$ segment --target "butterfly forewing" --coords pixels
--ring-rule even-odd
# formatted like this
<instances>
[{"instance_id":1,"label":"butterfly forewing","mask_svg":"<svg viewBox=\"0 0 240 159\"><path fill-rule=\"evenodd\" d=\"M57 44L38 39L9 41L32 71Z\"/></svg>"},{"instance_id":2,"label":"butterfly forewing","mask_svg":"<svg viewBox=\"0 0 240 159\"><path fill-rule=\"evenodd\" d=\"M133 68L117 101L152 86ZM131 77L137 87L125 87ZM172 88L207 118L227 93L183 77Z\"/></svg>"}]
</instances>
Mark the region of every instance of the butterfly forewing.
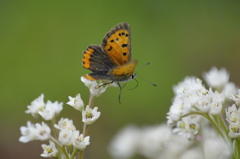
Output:
<instances>
[{"instance_id":1,"label":"butterfly forewing","mask_svg":"<svg viewBox=\"0 0 240 159\"><path fill-rule=\"evenodd\" d=\"M105 36L102 43L102 47L113 63L118 66L121 65L125 64L131 60L131 35L130 26L126 23L120 23L110 30Z\"/></svg>"},{"instance_id":2,"label":"butterfly forewing","mask_svg":"<svg viewBox=\"0 0 240 159\"><path fill-rule=\"evenodd\" d=\"M114 64L102 50L101 46L97 45L90 45L83 53L83 60L82 58L83 67L90 70L94 72L97 71L107 71L111 69L116 66Z\"/></svg>"}]
</instances>

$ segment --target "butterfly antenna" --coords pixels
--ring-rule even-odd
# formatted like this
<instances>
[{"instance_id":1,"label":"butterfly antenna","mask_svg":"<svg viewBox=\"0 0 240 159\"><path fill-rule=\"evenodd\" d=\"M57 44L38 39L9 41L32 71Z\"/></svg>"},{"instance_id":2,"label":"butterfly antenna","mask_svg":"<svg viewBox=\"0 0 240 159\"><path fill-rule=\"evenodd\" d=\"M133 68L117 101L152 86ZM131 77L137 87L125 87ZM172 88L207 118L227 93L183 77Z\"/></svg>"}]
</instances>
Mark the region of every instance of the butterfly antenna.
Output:
<instances>
[{"instance_id":1,"label":"butterfly antenna","mask_svg":"<svg viewBox=\"0 0 240 159\"><path fill-rule=\"evenodd\" d=\"M149 81L143 77L139 75L135 75L140 77L152 85L156 87L157 87L157 85Z\"/></svg>"},{"instance_id":2,"label":"butterfly antenna","mask_svg":"<svg viewBox=\"0 0 240 159\"><path fill-rule=\"evenodd\" d=\"M147 63L140 66L135 69L136 70L142 67L150 64L150 62Z\"/></svg>"},{"instance_id":3,"label":"butterfly antenna","mask_svg":"<svg viewBox=\"0 0 240 159\"><path fill-rule=\"evenodd\" d=\"M136 78L133 79L137 82L137 85L133 88L128 90L133 90L138 87L139 82L138 82Z\"/></svg>"}]
</instances>

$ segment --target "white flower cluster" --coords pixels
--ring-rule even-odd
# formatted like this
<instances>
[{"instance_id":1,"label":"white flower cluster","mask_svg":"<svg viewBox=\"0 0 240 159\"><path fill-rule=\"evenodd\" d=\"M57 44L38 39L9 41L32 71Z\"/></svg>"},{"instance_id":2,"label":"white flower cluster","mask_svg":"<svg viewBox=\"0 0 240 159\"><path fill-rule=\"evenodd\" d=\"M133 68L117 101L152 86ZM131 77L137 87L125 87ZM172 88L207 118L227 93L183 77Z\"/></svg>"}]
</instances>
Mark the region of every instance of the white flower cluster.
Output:
<instances>
[{"instance_id":1,"label":"white flower cluster","mask_svg":"<svg viewBox=\"0 0 240 159\"><path fill-rule=\"evenodd\" d=\"M61 118L58 122L58 124L53 124L51 127L44 123L40 124L38 123L34 125L29 121L27 122L27 126L22 126L20 129L22 135L19 139L19 141L25 143L34 140L49 140L49 145L42 144L42 147L44 150L41 156L50 158L59 155L63 158L69 158L69 156L74 156L74 154L69 154L66 152L70 152L67 148L72 146L76 150L84 150L89 143L90 137L80 133L73 124L72 120L65 118ZM55 122L56 117L59 115L63 108L63 103L47 101L45 104L44 100L44 96L42 93L37 99L33 100L26 111L27 114L32 114L33 117L42 117L43 120L48 121L52 121L50 124ZM82 121L84 124L85 129L87 125L93 124L100 116L101 113L98 111L98 107L91 108L92 106L93 101L91 101L91 107L88 105L84 108L84 103L82 99L80 94L77 94L76 97L69 96L69 101L66 103L71 106L75 109L82 112ZM89 88L90 92L90 99L100 96L105 91L108 86L115 86L115 84L99 84L95 81L90 81L82 77L81 79L84 84ZM75 150L73 153L77 153Z\"/></svg>"},{"instance_id":2,"label":"white flower cluster","mask_svg":"<svg viewBox=\"0 0 240 159\"><path fill-rule=\"evenodd\" d=\"M43 122L39 125L38 123L34 125L29 121L27 123L27 127L23 126L20 128L22 135L18 141L25 143L34 140L50 140L50 145L43 144L42 147L44 150L43 154L40 155L43 157L56 157L58 153L58 149L56 147L56 143L59 147L66 146L70 146L72 145L75 149L82 150L86 148L86 146L90 144L89 140L91 140L89 136L84 137L75 127L73 124L73 121L66 118L61 118L58 123L53 125L56 129L52 131L57 131L58 136L58 140L54 139L54 138L51 134L51 129L48 125ZM32 104L28 106L26 113L31 114L35 117L40 116L45 120L52 120L61 112L63 103L58 103L57 101L53 103L49 100L45 105L44 100L44 95L42 95L30 103ZM95 108L94 111L87 106L86 110L82 112L83 116L83 122L87 124L91 124L99 118L100 114ZM84 110L84 105L79 93L75 98L69 97L70 101L66 103L72 106L78 110ZM91 115L91 119L87 118L88 119L86 122L86 114Z\"/></svg>"},{"instance_id":3,"label":"white flower cluster","mask_svg":"<svg viewBox=\"0 0 240 159\"><path fill-rule=\"evenodd\" d=\"M199 130L203 122L202 121L203 116L213 121L215 116L222 116L227 103L231 102L230 97L237 103L238 95L233 96L237 93L237 88L233 82L229 82L229 73L223 68L219 70L214 66L209 72L202 74L205 80L209 87L208 89L203 85L201 80L195 77L187 77L181 82L177 85L173 87L175 95L173 102L167 117L168 121L167 122L169 126L174 127L173 133L174 132L185 136L189 139L194 139L198 133ZM230 116L234 116L232 112L227 121L230 122ZM240 123L234 123L232 129L236 128L236 124ZM237 120L240 121L240 114ZM234 107L231 111L235 111Z\"/></svg>"},{"instance_id":4,"label":"white flower cluster","mask_svg":"<svg viewBox=\"0 0 240 159\"><path fill-rule=\"evenodd\" d=\"M124 159L133 158L137 155L141 155L143 158L158 159L212 159L222 158L223 159L228 159L230 155L226 145L216 133L213 129L207 127L203 130L202 135L198 137L201 142L201 148L199 148L199 141L189 141L184 138L179 138L179 136L175 134L171 133L171 129L165 124L161 124L163 125L148 126L141 128L139 128L133 125L126 127L117 134L112 141L109 146L109 152L114 159Z\"/></svg>"},{"instance_id":5,"label":"white flower cluster","mask_svg":"<svg viewBox=\"0 0 240 159\"><path fill-rule=\"evenodd\" d=\"M55 124L54 127L60 130L58 140L61 144L62 145L69 146L73 145L73 147L77 149L82 150L86 148L86 146L90 144L89 140L90 138L89 136L83 137L83 134L80 134L78 130L77 131L74 125L73 126L73 121L66 118L62 118L58 123L59 124Z\"/></svg>"},{"instance_id":6,"label":"white flower cluster","mask_svg":"<svg viewBox=\"0 0 240 159\"><path fill-rule=\"evenodd\" d=\"M44 120L51 120L60 113L63 108L63 103L58 103L57 101L53 103L51 101L47 101L47 103L44 103L44 96L42 93L41 96L36 99L30 103L32 104L28 106L27 105L28 109L27 111L24 111L29 114L32 114L32 116L37 117L40 115Z\"/></svg>"}]
</instances>

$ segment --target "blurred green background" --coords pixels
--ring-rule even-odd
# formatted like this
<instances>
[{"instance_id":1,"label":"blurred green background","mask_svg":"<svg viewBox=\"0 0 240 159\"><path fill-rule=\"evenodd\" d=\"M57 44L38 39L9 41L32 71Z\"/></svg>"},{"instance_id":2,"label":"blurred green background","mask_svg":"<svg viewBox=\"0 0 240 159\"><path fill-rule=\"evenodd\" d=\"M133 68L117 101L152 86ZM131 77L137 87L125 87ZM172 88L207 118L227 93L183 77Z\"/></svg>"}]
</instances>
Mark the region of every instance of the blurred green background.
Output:
<instances>
[{"instance_id":1,"label":"blurred green background","mask_svg":"<svg viewBox=\"0 0 240 159\"><path fill-rule=\"evenodd\" d=\"M0 62L1 67L0 90L1 105L0 110L0 153L1 158L23 158L27 159L40 158L42 149L40 145L44 142L35 141L24 144L17 141L21 135L19 128L29 120L35 123L42 120L32 118L32 116L24 113L31 101L44 93L45 101L49 100L53 101L57 100L66 103L69 96L74 96L80 92L86 105L89 95L89 91L80 80L80 76L91 72L82 68L81 60L83 51L89 44L100 44L106 32L120 22L128 22L132 30L132 47L133 59L139 59L138 66L151 61L151 65L136 70L138 74L158 85L155 87L138 77L139 85L135 90L125 89L134 87L137 83L131 80L122 93L122 105L118 103L119 88L110 88L100 97L96 99L94 105L99 107L101 114L100 119L90 127L89 133L91 144L87 147L85 155L87 159L106 159L111 158L107 150L108 145L112 138L120 129L129 124L135 124L139 126L159 124L166 121L166 116L173 97L172 86L188 75L193 75L201 78L203 71L208 71L212 66L225 67L230 73L230 79L238 85L240 84L239 64L240 52L240 1L134 1L123 0L119 1L59 1L55 0L27 1L0 1L0 51L1 55ZM82 132L81 114L68 105L64 104L64 108L59 117L72 118L76 127Z\"/></svg>"}]
</instances>

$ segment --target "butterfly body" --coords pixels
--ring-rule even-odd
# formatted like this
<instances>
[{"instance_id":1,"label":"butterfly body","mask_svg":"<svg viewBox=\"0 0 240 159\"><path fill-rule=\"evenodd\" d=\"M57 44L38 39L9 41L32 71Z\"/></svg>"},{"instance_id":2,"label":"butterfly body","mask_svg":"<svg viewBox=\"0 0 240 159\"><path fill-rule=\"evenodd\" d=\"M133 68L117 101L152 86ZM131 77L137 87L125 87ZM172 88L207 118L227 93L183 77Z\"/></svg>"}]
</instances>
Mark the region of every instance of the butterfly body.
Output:
<instances>
[{"instance_id":1,"label":"butterfly body","mask_svg":"<svg viewBox=\"0 0 240 159\"><path fill-rule=\"evenodd\" d=\"M104 38L101 45L90 45L83 53L83 60L82 58L83 67L92 71L92 73L85 75L85 78L89 80L99 80L115 82L126 82L135 78L136 74L133 74L137 64L137 60L131 60L131 35L130 26L126 23L120 23L113 28L107 33Z\"/></svg>"}]
</instances>

